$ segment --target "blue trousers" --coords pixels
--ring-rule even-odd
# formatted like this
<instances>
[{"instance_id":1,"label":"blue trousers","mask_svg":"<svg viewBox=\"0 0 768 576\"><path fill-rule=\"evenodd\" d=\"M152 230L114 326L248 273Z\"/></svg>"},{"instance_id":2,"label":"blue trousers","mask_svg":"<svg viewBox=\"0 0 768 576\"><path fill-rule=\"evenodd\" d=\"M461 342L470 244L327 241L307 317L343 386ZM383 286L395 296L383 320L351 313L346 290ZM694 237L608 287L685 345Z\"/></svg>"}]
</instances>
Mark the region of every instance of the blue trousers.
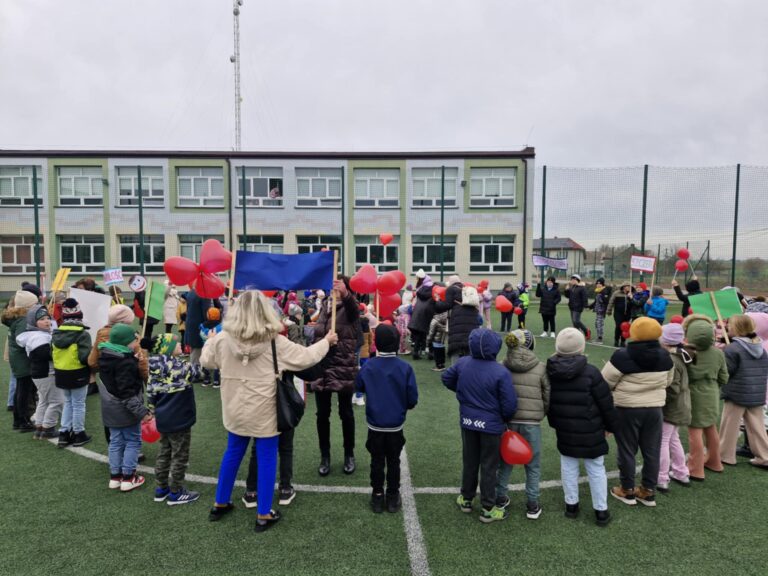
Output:
<instances>
[{"instance_id":1,"label":"blue trousers","mask_svg":"<svg viewBox=\"0 0 768 576\"><path fill-rule=\"evenodd\" d=\"M259 470L257 487L258 515L268 515L272 508L272 501L276 476L279 435L266 438L255 438L255 451ZM227 448L222 458L216 492L216 503L224 505L230 502L232 493L239 468L250 441L250 437L242 436L229 432Z\"/></svg>"}]
</instances>

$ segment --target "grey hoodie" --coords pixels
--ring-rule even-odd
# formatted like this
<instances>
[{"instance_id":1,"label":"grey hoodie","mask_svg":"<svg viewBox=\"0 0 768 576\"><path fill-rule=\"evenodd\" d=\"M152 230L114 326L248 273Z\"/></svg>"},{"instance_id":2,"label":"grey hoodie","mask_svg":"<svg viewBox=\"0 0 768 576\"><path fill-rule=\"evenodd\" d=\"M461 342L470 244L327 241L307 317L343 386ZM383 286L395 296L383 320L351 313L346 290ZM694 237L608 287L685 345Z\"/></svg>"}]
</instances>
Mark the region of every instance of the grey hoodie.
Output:
<instances>
[{"instance_id":1,"label":"grey hoodie","mask_svg":"<svg viewBox=\"0 0 768 576\"><path fill-rule=\"evenodd\" d=\"M768 354L763 347L761 340L744 338L739 337L734 339L724 350L727 368L730 377L728 383L721 388L721 398L744 407L762 406L765 402L768 377Z\"/></svg>"}]
</instances>

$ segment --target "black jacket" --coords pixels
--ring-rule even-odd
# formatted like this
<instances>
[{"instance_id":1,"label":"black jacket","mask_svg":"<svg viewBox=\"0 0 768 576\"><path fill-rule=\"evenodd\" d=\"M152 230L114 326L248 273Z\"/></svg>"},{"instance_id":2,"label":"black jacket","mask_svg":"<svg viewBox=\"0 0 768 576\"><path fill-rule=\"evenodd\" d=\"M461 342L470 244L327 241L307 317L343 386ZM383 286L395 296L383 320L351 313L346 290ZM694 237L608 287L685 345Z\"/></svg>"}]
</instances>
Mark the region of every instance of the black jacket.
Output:
<instances>
[{"instance_id":1,"label":"black jacket","mask_svg":"<svg viewBox=\"0 0 768 576\"><path fill-rule=\"evenodd\" d=\"M417 290L410 321L408 326L409 330L428 333L430 324L432 319L435 314L435 303L432 297L432 284L428 286L422 286Z\"/></svg>"},{"instance_id":2,"label":"black jacket","mask_svg":"<svg viewBox=\"0 0 768 576\"><path fill-rule=\"evenodd\" d=\"M104 426L120 428L135 425L149 412L148 408L144 405L143 382L139 372L138 361L132 353L122 353L106 348L102 348L99 358L99 371L101 382L99 389L101 398L102 418Z\"/></svg>"},{"instance_id":3,"label":"black jacket","mask_svg":"<svg viewBox=\"0 0 768 576\"><path fill-rule=\"evenodd\" d=\"M449 312L448 319L448 355L468 355L470 351L469 348L469 335L475 329L480 327L481 323L479 311L473 306L456 306Z\"/></svg>"},{"instance_id":4,"label":"black jacket","mask_svg":"<svg viewBox=\"0 0 768 576\"><path fill-rule=\"evenodd\" d=\"M593 459L608 453L609 447L605 437L606 430L612 432L616 419L616 415L610 390L598 369L587 363L587 356L561 356L557 355L549 358L547 362L547 372L550 383L550 401L548 415L549 424L556 430L558 451L563 455L572 457Z\"/></svg>"},{"instance_id":5,"label":"black jacket","mask_svg":"<svg viewBox=\"0 0 768 576\"><path fill-rule=\"evenodd\" d=\"M682 316L685 317L689 315L690 304L689 297L694 295L702 294L700 283L696 280L689 280L685 286L688 291L686 295L679 286L674 286L674 290L677 297L683 304L682 312Z\"/></svg>"},{"instance_id":6,"label":"black jacket","mask_svg":"<svg viewBox=\"0 0 768 576\"><path fill-rule=\"evenodd\" d=\"M626 294L620 290L615 290L612 294L607 307L607 316L612 314L617 325L622 323L631 319L632 306L631 301L632 294Z\"/></svg>"},{"instance_id":7,"label":"black jacket","mask_svg":"<svg viewBox=\"0 0 768 576\"><path fill-rule=\"evenodd\" d=\"M435 313L439 313L451 310L461 304L462 300L463 283L454 283L446 289L444 301L435 302Z\"/></svg>"},{"instance_id":8,"label":"black jacket","mask_svg":"<svg viewBox=\"0 0 768 576\"><path fill-rule=\"evenodd\" d=\"M585 287L579 284L578 284L565 290L565 295L569 300L569 309L573 311L580 312L587 308L588 304L588 298Z\"/></svg>"},{"instance_id":9,"label":"black jacket","mask_svg":"<svg viewBox=\"0 0 768 576\"><path fill-rule=\"evenodd\" d=\"M768 378L768 353L764 350L761 342L754 343L738 338L725 348L724 352L730 380L721 388L721 398L741 406L750 407L761 406L765 403Z\"/></svg>"},{"instance_id":10,"label":"black jacket","mask_svg":"<svg viewBox=\"0 0 768 576\"><path fill-rule=\"evenodd\" d=\"M557 310L556 309L562 298L560 293L558 284L555 283L551 290L547 289L545 284L540 283L537 287L535 295L540 299L539 310L540 314L545 315L555 315Z\"/></svg>"}]
</instances>

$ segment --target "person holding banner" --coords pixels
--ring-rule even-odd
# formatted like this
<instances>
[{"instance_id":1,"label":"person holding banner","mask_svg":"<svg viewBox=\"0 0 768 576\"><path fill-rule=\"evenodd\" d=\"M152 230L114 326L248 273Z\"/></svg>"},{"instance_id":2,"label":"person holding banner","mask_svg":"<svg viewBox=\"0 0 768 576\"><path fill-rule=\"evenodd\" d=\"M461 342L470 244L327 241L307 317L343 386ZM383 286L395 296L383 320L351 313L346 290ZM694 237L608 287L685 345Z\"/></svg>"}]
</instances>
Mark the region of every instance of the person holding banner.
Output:
<instances>
[{"instance_id":1,"label":"person holding banner","mask_svg":"<svg viewBox=\"0 0 768 576\"><path fill-rule=\"evenodd\" d=\"M693 276L685 285L687 293L683 293L677 280L673 280L671 284L679 301L682 302L682 315L684 318L688 316L690 312L690 307L689 296L702 294L700 284L696 276Z\"/></svg>"}]
</instances>

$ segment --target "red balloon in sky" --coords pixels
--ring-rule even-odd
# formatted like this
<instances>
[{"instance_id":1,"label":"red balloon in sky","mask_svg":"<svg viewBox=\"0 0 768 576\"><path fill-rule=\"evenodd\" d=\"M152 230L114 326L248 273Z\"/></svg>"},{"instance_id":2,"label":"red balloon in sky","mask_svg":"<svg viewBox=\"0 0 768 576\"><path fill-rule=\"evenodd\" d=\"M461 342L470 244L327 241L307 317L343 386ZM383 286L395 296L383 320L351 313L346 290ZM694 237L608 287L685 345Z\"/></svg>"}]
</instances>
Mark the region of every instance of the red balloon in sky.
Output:
<instances>
[{"instance_id":1,"label":"red balloon in sky","mask_svg":"<svg viewBox=\"0 0 768 576\"><path fill-rule=\"evenodd\" d=\"M203 298L209 298L213 299L218 298L225 292L226 288L223 282L216 276L209 273L201 272L196 280L194 288L197 295Z\"/></svg>"},{"instance_id":2,"label":"red balloon in sky","mask_svg":"<svg viewBox=\"0 0 768 576\"><path fill-rule=\"evenodd\" d=\"M689 259L690 257L690 253L688 249L683 247L682 247L677 250L677 254L678 258L685 260Z\"/></svg>"},{"instance_id":3,"label":"red balloon in sky","mask_svg":"<svg viewBox=\"0 0 768 576\"><path fill-rule=\"evenodd\" d=\"M392 242L394 238L395 237L391 234L387 233L383 233L379 235L379 237L381 244L385 246Z\"/></svg>"},{"instance_id":4,"label":"red balloon in sky","mask_svg":"<svg viewBox=\"0 0 768 576\"><path fill-rule=\"evenodd\" d=\"M203 243L200 254L200 269L204 272L212 273L225 272L231 270L232 254L224 248L218 240L212 239L208 239Z\"/></svg>"},{"instance_id":5,"label":"red balloon in sky","mask_svg":"<svg viewBox=\"0 0 768 576\"><path fill-rule=\"evenodd\" d=\"M364 264L350 280L350 286L353 291L360 294L370 294L376 292L377 278L376 269L370 264Z\"/></svg>"},{"instance_id":6,"label":"red balloon in sky","mask_svg":"<svg viewBox=\"0 0 768 576\"><path fill-rule=\"evenodd\" d=\"M380 294L389 295L399 292L402 287L401 278L394 272L387 272L378 278L377 283L377 289ZM403 276L402 280L404 281L405 277Z\"/></svg>"},{"instance_id":7,"label":"red balloon in sky","mask_svg":"<svg viewBox=\"0 0 768 576\"><path fill-rule=\"evenodd\" d=\"M675 269L679 272L684 272L689 269L689 265L687 261L683 259L680 259L676 261L675 265Z\"/></svg>"},{"instance_id":8,"label":"red balloon in sky","mask_svg":"<svg viewBox=\"0 0 768 576\"><path fill-rule=\"evenodd\" d=\"M379 318L386 318L391 316L394 311L402 304L400 295L397 293L385 295L379 293Z\"/></svg>"}]
</instances>

